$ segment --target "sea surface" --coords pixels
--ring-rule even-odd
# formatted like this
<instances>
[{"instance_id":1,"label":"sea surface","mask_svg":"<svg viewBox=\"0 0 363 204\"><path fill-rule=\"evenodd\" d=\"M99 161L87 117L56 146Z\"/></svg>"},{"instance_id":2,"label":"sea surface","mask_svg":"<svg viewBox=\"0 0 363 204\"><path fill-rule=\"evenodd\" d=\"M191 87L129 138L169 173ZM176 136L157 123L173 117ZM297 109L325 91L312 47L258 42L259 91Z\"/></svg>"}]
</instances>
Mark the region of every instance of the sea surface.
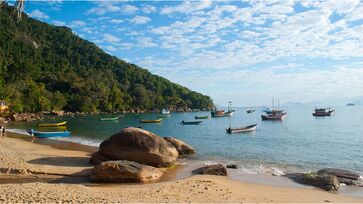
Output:
<instances>
[{"instance_id":1,"label":"sea surface","mask_svg":"<svg viewBox=\"0 0 363 204\"><path fill-rule=\"evenodd\" d=\"M122 127L138 126L162 136L170 136L178 138L192 145L199 152L187 160L181 162L191 162L207 164L212 163L234 163L239 164L239 171L244 174L281 174L291 172L315 171L321 168L330 167L345 168L363 173L363 106L346 106L334 107L336 111L332 117L312 117L313 106L297 106L293 107L283 107L288 114L284 121L261 121L262 108L257 108L255 113L247 114L244 108L235 108L235 114L231 117L205 119L200 125L181 125L180 121L194 121L195 115L204 116L211 113L209 112L173 113L159 124L139 124L140 119L156 119L160 114L156 113L136 114L121 114L119 121L100 121L100 117L112 117L116 114L98 115L51 117L44 118L46 122L68 121L68 129L73 135L69 138L54 138L93 146L97 146L105 139L118 132ZM21 122L8 124L9 131L26 134L26 129L32 128L37 129L36 125L39 121L34 122ZM246 126L252 124L258 124L257 130L250 133L227 134L226 130L229 126L236 127Z\"/></svg>"}]
</instances>

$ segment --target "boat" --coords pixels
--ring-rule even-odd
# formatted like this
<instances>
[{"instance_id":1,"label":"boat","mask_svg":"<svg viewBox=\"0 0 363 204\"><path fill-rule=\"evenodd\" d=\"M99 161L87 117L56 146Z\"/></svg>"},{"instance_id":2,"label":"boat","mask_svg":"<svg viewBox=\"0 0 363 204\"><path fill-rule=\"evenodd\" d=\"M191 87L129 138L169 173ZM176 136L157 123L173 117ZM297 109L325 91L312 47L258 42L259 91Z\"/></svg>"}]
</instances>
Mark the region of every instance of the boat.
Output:
<instances>
[{"instance_id":1,"label":"boat","mask_svg":"<svg viewBox=\"0 0 363 204\"><path fill-rule=\"evenodd\" d=\"M193 118L198 119L209 119L210 116L209 115L205 116L199 116L197 115Z\"/></svg>"},{"instance_id":2,"label":"boat","mask_svg":"<svg viewBox=\"0 0 363 204\"><path fill-rule=\"evenodd\" d=\"M333 110L330 108L315 108L314 113L313 111L312 115L318 117L327 116L331 116L332 114L335 110Z\"/></svg>"},{"instance_id":3,"label":"boat","mask_svg":"<svg viewBox=\"0 0 363 204\"><path fill-rule=\"evenodd\" d=\"M114 121L119 119L119 116L111 118L100 118L101 121Z\"/></svg>"},{"instance_id":4,"label":"boat","mask_svg":"<svg viewBox=\"0 0 363 204\"><path fill-rule=\"evenodd\" d=\"M162 109L161 112L163 114L170 114L171 113L169 109Z\"/></svg>"},{"instance_id":5,"label":"boat","mask_svg":"<svg viewBox=\"0 0 363 204\"><path fill-rule=\"evenodd\" d=\"M186 125L198 125L204 121L184 121L184 120L179 124Z\"/></svg>"},{"instance_id":6,"label":"boat","mask_svg":"<svg viewBox=\"0 0 363 204\"><path fill-rule=\"evenodd\" d=\"M162 118L158 118L160 119L148 120L140 120L140 123L160 123L162 120Z\"/></svg>"},{"instance_id":7,"label":"boat","mask_svg":"<svg viewBox=\"0 0 363 204\"><path fill-rule=\"evenodd\" d=\"M352 103L347 103L347 106L354 106L356 104Z\"/></svg>"},{"instance_id":8,"label":"boat","mask_svg":"<svg viewBox=\"0 0 363 204\"><path fill-rule=\"evenodd\" d=\"M255 110L251 108L246 110L247 113L251 113L255 112Z\"/></svg>"},{"instance_id":9,"label":"boat","mask_svg":"<svg viewBox=\"0 0 363 204\"><path fill-rule=\"evenodd\" d=\"M270 114L261 115L262 120L284 120L287 114L287 113L282 110L272 110Z\"/></svg>"},{"instance_id":10,"label":"boat","mask_svg":"<svg viewBox=\"0 0 363 204\"><path fill-rule=\"evenodd\" d=\"M232 128L230 127L226 129L226 131L228 134L237 133L250 132L256 130L257 126L257 124L255 124L247 126L238 128Z\"/></svg>"},{"instance_id":11,"label":"boat","mask_svg":"<svg viewBox=\"0 0 363 204\"><path fill-rule=\"evenodd\" d=\"M218 110L216 106L212 112L211 110L211 117L231 117L235 111L231 109L231 102L230 100L228 107L228 111L226 112L223 110Z\"/></svg>"},{"instance_id":12,"label":"boat","mask_svg":"<svg viewBox=\"0 0 363 204\"><path fill-rule=\"evenodd\" d=\"M274 99L272 99L273 108L269 108L262 111L266 113L267 114L261 115L261 119L264 120L284 120L287 114L287 113L283 111L285 110L279 109L279 100L278 103L278 108L274 108Z\"/></svg>"},{"instance_id":13,"label":"boat","mask_svg":"<svg viewBox=\"0 0 363 204\"><path fill-rule=\"evenodd\" d=\"M67 131L49 132L35 131L36 130L31 129L26 131L32 136L38 137L41 138L58 137L69 137L71 134L71 132Z\"/></svg>"},{"instance_id":14,"label":"boat","mask_svg":"<svg viewBox=\"0 0 363 204\"><path fill-rule=\"evenodd\" d=\"M41 123L36 126L40 127L54 127L63 126L67 125L67 121L63 121L65 122L53 123Z\"/></svg>"}]
</instances>

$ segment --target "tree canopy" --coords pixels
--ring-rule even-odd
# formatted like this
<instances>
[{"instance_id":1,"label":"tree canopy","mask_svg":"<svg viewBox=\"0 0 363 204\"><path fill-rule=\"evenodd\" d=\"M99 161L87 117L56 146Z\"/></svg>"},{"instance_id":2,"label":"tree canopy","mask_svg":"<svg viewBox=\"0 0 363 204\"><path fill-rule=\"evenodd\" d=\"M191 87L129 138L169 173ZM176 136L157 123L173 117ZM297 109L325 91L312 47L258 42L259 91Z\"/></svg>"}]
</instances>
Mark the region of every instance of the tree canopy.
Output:
<instances>
[{"instance_id":1,"label":"tree canopy","mask_svg":"<svg viewBox=\"0 0 363 204\"><path fill-rule=\"evenodd\" d=\"M211 98L174 83L162 77L152 74L148 71L104 52L93 43L82 39L73 33L70 28L54 26L31 18L24 14L20 21L13 15L14 8L3 4L0 8L0 99L6 100L10 105L12 110L16 112L27 111L31 112L57 110L90 112L101 111L117 111L134 109L145 110L159 109L164 107L202 109L210 108L213 104Z\"/></svg>"}]
</instances>

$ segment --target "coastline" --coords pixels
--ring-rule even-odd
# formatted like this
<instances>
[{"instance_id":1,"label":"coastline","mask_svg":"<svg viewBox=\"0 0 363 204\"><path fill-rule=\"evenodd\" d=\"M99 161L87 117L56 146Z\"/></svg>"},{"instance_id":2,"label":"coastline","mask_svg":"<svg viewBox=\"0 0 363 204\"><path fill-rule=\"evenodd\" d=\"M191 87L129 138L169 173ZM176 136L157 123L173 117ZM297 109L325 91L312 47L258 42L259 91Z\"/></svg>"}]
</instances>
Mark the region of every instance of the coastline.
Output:
<instances>
[{"instance_id":1,"label":"coastline","mask_svg":"<svg viewBox=\"0 0 363 204\"><path fill-rule=\"evenodd\" d=\"M359 198L331 193L309 187L291 187L249 182L233 178L233 170L229 177L211 176L192 176L187 173L191 167L179 166L168 172L161 182L149 184L91 184L86 176L92 167L88 163L89 155L98 148L65 141L35 139L32 143L31 138L8 132L6 137L0 138L0 160L2 164L0 176L0 191L4 192L0 195L0 201L11 202L136 202L329 202L363 202L363 198ZM71 190L73 195L68 195ZM251 178L255 176L245 176Z\"/></svg>"}]
</instances>

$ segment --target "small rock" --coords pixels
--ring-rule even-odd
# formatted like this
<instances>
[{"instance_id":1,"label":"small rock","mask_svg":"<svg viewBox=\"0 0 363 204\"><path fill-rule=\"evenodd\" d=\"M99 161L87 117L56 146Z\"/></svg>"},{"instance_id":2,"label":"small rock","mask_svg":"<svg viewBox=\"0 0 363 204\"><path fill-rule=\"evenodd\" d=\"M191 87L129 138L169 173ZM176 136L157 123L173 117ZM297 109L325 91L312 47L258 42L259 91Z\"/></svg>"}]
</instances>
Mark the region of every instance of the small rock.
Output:
<instances>
[{"instance_id":1,"label":"small rock","mask_svg":"<svg viewBox=\"0 0 363 204\"><path fill-rule=\"evenodd\" d=\"M221 164L218 164L214 165L210 165L199 168L193 171L193 173L198 174L214 175L225 176L227 175L227 171L226 167Z\"/></svg>"},{"instance_id":2,"label":"small rock","mask_svg":"<svg viewBox=\"0 0 363 204\"><path fill-rule=\"evenodd\" d=\"M228 164L227 163L226 168L235 169L239 168L238 167L238 165L236 164Z\"/></svg>"}]
</instances>

